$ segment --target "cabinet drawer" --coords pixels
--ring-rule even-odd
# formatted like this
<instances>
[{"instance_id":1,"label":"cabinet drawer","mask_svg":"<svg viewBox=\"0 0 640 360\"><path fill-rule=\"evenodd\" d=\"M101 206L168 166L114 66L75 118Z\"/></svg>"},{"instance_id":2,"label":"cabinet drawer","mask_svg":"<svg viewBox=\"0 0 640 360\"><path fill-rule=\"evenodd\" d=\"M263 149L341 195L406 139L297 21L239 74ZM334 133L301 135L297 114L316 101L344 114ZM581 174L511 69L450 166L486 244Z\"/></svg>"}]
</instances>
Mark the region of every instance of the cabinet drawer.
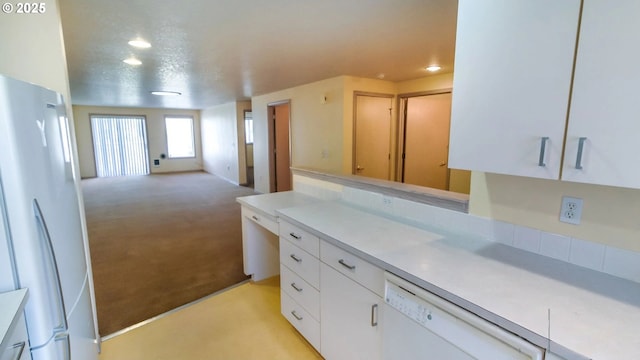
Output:
<instances>
[{"instance_id":1,"label":"cabinet drawer","mask_svg":"<svg viewBox=\"0 0 640 360\"><path fill-rule=\"evenodd\" d=\"M304 337L316 350L320 351L320 323L314 319L311 315L298 304L285 292L281 292L281 313Z\"/></svg>"},{"instance_id":2,"label":"cabinet drawer","mask_svg":"<svg viewBox=\"0 0 640 360\"><path fill-rule=\"evenodd\" d=\"M375 293L381 297L384 297L384 274L383 270L348 252L324 241L320 242L320 257L322 261Z\"/></svg>"},{"instance_id":3,"label":"cabinet drawer","mask_svg":"<svg viewBox=\"0 0 640 360\"><path fill-rule=\"evenodd\" d=\"M277 235L278 233L278 223L265 215L243 206L241 209L242 216L262 226L267 229L271 232Z\"/></svg>"},{"instance_id":4,"label":"cabinet drawer","mask_svg":"<svg viewBox=\"0 0 640 360\"><path fill-rule=\"evenodd\" d=\"M10 334L6 334L9 338L4 349L0 349L0 360L31 360L31 359L28 341L28 336L24 316L25 315L21 315L14 330Z\"/></svg>"},{"instance_id":5,"label":"cabinet drawer","mask_svg":"<svg viewBox=\"0 0 640 360\"><path fill-rule=\"evenodd\" d=\"M307 282L299 276L283 265L280 266L280 273L281 289L285 292L300 305L313 316L315 320L320 320L320 298L319 291L313 287Z\"/></svg>"},{"instance_id":6,"label":"cabinet drawer","mask_svg":"<svg viewBox=\"0 0 640 360\"><path fill-rule=\"evenodd\" d=\"M280 238L280 262L285 265L291 270L307 282L312 286L317 289L319 288L319 260L315 257L293 244L287 240Z\"/></svg>"},{"instance_id":7,"label":"cabinet drawer","mask_svg":"<svg viewBox=\"0 0 640 360\"><path fill-rule=\"evenodd\" d=\"M319 238L316 236L291 224L281 220L279 228L279 233L281 238L285 238L311 254L316 257L320 256L319 255Z\"/></svg>"}]
</instances>

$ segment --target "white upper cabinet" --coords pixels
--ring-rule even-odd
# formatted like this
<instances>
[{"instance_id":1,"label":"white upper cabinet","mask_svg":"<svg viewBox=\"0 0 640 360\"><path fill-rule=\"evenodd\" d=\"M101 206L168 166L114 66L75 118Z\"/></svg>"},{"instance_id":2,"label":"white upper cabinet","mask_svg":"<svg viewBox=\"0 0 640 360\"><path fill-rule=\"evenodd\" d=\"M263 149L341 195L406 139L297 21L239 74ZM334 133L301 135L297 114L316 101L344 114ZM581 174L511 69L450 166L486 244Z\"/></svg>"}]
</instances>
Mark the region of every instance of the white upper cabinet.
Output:
<instances>
[{"instance_id":1,"label":"white upper cabinet","mask_svg":"<svg viewBox=\"0 0 640 360\"><path fill-rule=\"evenodd\" d=\"M562 179L579 182L635 188L640 188L640 163L638 159L640 150L640 0L585 0L584 5L575 69L574 85L568 125ZM580 164L581 169L576 169L580 141L583 137Z\"/></svg>"},{"instance_id":2,"label":"white upper cabinet","mask_svg":"<svg viewBox=\"0 0 640 360\"><path fill-rule=\"evenodd\" d=\"M450 138L449 167L532 177L558 179L561 161L580 9L580 0L459 0Z\"/></svg>"}]
</instances>

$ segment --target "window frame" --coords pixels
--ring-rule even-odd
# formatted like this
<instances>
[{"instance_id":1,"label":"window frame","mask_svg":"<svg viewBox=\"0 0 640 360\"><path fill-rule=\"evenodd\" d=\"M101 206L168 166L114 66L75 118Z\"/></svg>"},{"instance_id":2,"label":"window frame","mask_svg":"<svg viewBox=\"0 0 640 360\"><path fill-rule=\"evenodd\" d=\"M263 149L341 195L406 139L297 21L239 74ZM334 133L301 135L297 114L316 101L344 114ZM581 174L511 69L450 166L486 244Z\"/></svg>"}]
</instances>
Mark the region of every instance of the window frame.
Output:
<instances>
[{"instance_id":1,"label":"window frame","mask_svg":"<svg viewBox=\"0 0 640 360\"><path fill-rule=\"evenodd\" d=\"M195 130L195 121L194 116L188 115L165 115L164 118L165 145L166 149L166 159L189 159L197 157L196 151ZM186 119L190 120L191 124L191 139L192 149L193 155L187 156L172 156L169 147L169 134L167 126L167 119Z\"/></svg>"}]
</instances>

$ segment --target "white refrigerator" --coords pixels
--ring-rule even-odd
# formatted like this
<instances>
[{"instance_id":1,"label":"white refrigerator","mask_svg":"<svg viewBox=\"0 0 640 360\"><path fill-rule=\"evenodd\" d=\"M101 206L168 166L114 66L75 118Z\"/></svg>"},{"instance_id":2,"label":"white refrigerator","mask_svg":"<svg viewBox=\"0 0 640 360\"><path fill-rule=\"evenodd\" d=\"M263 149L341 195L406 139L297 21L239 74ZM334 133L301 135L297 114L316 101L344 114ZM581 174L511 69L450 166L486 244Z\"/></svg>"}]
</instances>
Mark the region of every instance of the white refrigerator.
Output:
<instances>
[{"instance_id":1,"label":"white refrigerator","mask_svg":"<svg viewBox=\"0 0 640 360\"><path fill-rule=\"evenodd\" d=\"M29 292L25 313L32 360L90 360L98 358L99 337L97 332L91 270L79 196L69 124L62 96L50 90L0 75L0 232L0 292L27 287Z\"/></svg>"}]
</instances>

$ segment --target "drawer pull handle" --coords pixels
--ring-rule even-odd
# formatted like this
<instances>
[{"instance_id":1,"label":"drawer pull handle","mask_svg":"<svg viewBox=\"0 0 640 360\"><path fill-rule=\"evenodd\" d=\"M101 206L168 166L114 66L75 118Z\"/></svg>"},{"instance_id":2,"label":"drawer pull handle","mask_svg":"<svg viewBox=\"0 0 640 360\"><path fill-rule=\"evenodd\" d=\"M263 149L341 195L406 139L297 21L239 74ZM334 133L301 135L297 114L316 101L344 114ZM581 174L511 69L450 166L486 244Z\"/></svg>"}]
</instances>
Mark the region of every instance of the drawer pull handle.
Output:
<instances>
[{"instance_id":1,"label":"drawer pull handle","mask_svg":"<svg viewBox=\"0 0 640 360\"><path fill-rule=\"evenodd\" d=\"M23 340L22 342L17 343L10 347L11 350L12 348L15 357L12 358L15 359L20 359L26 344Z\"/></svg>"},{"instance_id":2,"label":"drawer pull handle","mask_svg":"<svg viewBox=\"0 0 640 360\"><path fill-rule=\"evenodd\" d=\"M354 265L350 265L346 263L344 259L340 259L338 262L342 265L350 270L355 270L356 266Z\"/></svg>"},{"instance_id":3,"label":"drawer pull handle","mask_svg":"<svg viewBox=\"0 0 640 360\"><path fill-rule=\"evenodd\" d=\"M291 283L291 285L290 286L296 290L298 292L302 292L303 289L298 287L295 283Z\"/></svg>"},{"instance_id":4,"label":"drawer pull handle","mask_svg":"<svg viewBox=\"0 0 640 360\"><path fill-rule=\"evenodd\" d=\"M294 254L290 254L290 257L297 262L300 263L302 262L302 259L298 257Z\"/></svg>"},{"instance_id":5,"label":"drawer pull handle","mask_svg":"<svg viewBox=\"0 0 640 360\"><path fill-rule=\"evenodd\" d=\"M575 169L579 170L583 169L582 162L584 144L587 139L586 137L580 137L579 140L577 155Z\"/></svg>"},{"instance_id":6,"label":"drawer pull handle","mask_svg":"<svg viewBox=\"0 0 640 360\"><path fill-rule=\"evenodd\" d=\"M292 231L289 235L294 238L294 239L299 240L303 237L302 236L298 235L293 232Z\"/></svg>"},{"instance_id":7,"label":"drawer pull handle","mask_svg":"<svg viewBox=\"0 0 640 360\"><path fill-rule=\"evenodd\" d=\"M253 215L252 214L252 218L256 221L259 221L259 218L257 216Z\"/></svg>"},{"instance_id":8,"label":"drawer pull handle","mask_svg":"<svg viewBox=\"0 0 640 360\"><path fill-rule=\"evenodd\" d=\"M303 320L303 317L298 315L294 309L292 312L291 310L291 314L299 321Z\"/></svg>"},{"instance_id":9,"label":"drawer pull handle","mask_svg":"<svg viewBox=\"0 0 640 360\"><path fill-rule=\"evenodd\" d=\"M371 307L371 326L374 327L378 325L377 316L377 314L378 304L373 304Z\"/></svg>"},{"instance_id":10,"label":"drawer pull handle","mask_svg":"<svg viewBox=\"0 0 640 360\"><path fill-rule=\"evenodd\" d=\"M543 167L547 166L546 165L544 161L545 158L546 144L549 139L549 137L542 137L541 140L541 144L539 158L538 166Z\"/></svg>"}]
</instances>

